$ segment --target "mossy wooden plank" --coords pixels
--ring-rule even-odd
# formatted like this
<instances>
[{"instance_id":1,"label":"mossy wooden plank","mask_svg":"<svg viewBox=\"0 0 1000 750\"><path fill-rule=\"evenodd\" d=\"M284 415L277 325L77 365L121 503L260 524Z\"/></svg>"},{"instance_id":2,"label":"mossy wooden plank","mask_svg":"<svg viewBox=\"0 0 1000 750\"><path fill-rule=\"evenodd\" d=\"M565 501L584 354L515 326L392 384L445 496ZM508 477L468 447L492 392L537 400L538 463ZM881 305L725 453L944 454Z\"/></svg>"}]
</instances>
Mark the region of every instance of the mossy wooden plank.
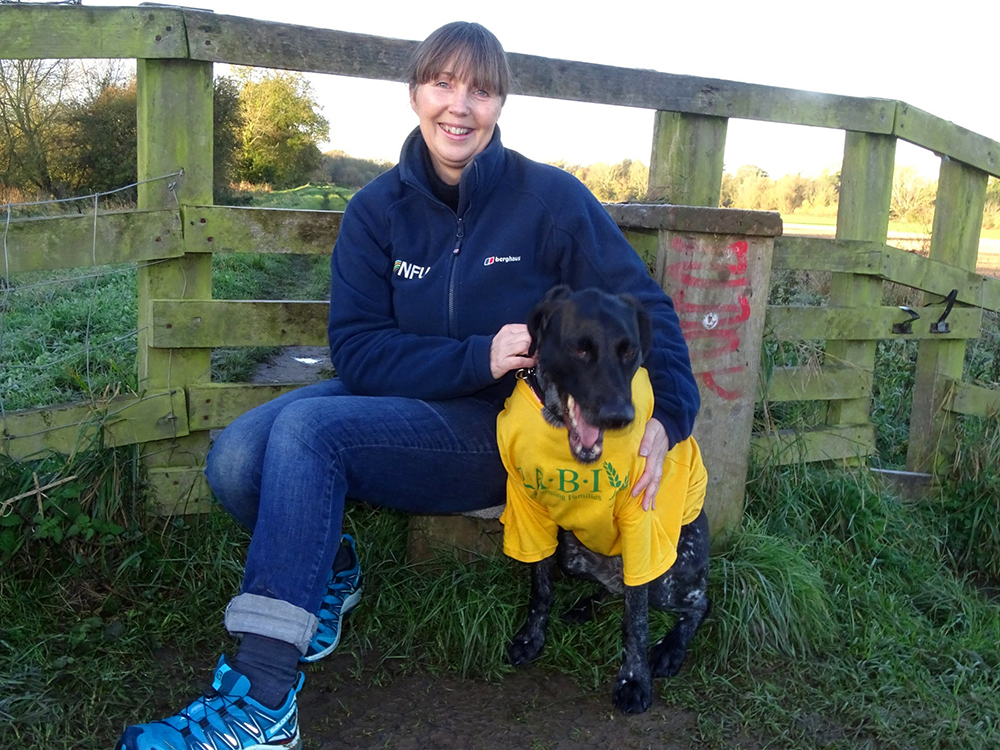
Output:
<instances>
[{"instance_id":1,"label":"mossy wooden plank","mask_svg":"<svg viewBox=\"0 0 1000 750\"><path fill-rule=\"evenodd\" d=\"M3 421L0 453L18 460L50 452L69 454L99 446L110 447L183 436L188 434L188 418L184 392L179 390L146 393L140 396L121 396L110 399L61 405L7 413Z\"/></svg>"},{"instance_id":2,"label":"mossy wooden plank","mask_svg":"<svg viewBox=\"0 0 1000 750\"><path fill-rule=\"evenodd\" d=\"M137 163L139 179L144 181L138 188L138 204L141 209L174 208L190 205L209 205L212 201L213 167L213 109L214 93L212 64L188 60L138 59L137 64ZM140 387L149 389L182 387L211 380L210 351L202 349L163 351L150 346L152 318L150 300L157 298L207 299L211 297L212 276L210 255L186 253L183 257L140 267L138 277L138 374ZM209 446L208 431L145 446L143 457L145 467L203 466ZM157 178L182 171L181 175L166 180Z\"/></svg>"},{"instance_id":3,"label":"mossy wooden plank","mask_svg":"<svg viewBox=\"0 0 1000 750\"><path fill-rule=\"evenodd\" d=\"M678 112L657 111L655 115L648 187L649 200L691 206L718 208L723 172L728 118Z\"/></svg>"},{"instance_id":4,"label":"mossy wooden plank","mask_svg":"<svg viewBox=\"0 0 1000 750\"><path fill-rule=\"evenodd\" d=\"M296 389L306 384L232 384L212 383L194 385L187 388L188 421L198 429L218 429L226 426L238 416L279 396Z\"/></svg>"},{"instance_id":5,"label":"mossy wooden plank","mask_svg":"<svg viewBox=\"0 0 1000 750\"><path fill-rule=\"evenodd\" d=\"M893 133L900 138L984 171L994 176L1000 176L1000 143L905 103L898 102Z\"/></svg>"},{"instance_id":6,"label":"mossy wooden plank","mask_svg":"<svg viewBox=\"0 0 1000 750\"><path fill-rule=\"evenodd\" d=\"M185 467L171 466L150 468L147 473L147 482L149 489L149 511L154 515L165 516L203 514L217 510L220 506L214 501L202 466Z\"/></svg>"},{"instance_id":7,"label":"mossy wooden plank","mask_svg":"<svg viewBox=\"0 0 1000 750\"><path fill-rule=\"evenodd\" d=\"M186 252L243 252L317 254L331 254L344 212L211 206L194 206L184 208L185 248Z\"/></svg>"},{"instance_id":8,"label":"mossy wooden plank","mask_svg":"<svg viewBox=\"0 0 1000 750\"><path fill-rule=\"evenodd\" d=\"M646 203L618 203L603 205L617 224L624 229L671 230L679 232L751 236L776 237L782 233L782 218L778 212L711 207Z\"/></svg>"},{"instance_id":9,"label":"mossy wooden plank","mask_svg":"<svg viewBox=\"0 0 1000 750\"><path fill-rule=\"evenodd\" d=\"M180 216L176 210L126 212L92 215L35 219L12 222L6 229L6 253L0 253L0 277L17 272L47 270L75 267L88 267L128 262L140 262L180 256L183 252Z\"/></svg>"},{"instance_id":10,"label":"mossy wooden plank","mask_svg":"<svg viewBox=\"0 0 1000 750\"><path fill-rule=\"evenodd\" d=\"M775 239L774 268L782 270L807 270L841 272L874 276L945 297L952 289L958 289L958 302L995 310L1000 303L1000 280L991 279L884 243L826 238L783 236Z\"/></svg>"},{"instance_id":11,"label":"mossy wooden plank","mask_svg":"<svg viewBox=\"0 0 1000 750\"><path fill-rule=\"evenodd\" d=\"M659 243L658 230L638 228L621 227L625 238L647 266L649 268L655 268L659 249Z\"/></svg>"},{"instance_id":12,"label":"mossy wooden plank","mask_svg":"<svg viewBox=\"0 0 1000 750\"><path fill-rule=\"evenodd\" d=\"M883 262L884 243L859 240L838 240L830 238L820 238L791 236L787 235L775 238L773 270L802 270L827 271L871 275L880 275Z\"/></svg>"},{"instance_id":13,"label":"mossy wooden plank","mask_svg":"<svg viewBox=\"0 0 1000 750\"><path fill-rule=\"evenodd\" d=\"M946 407L950 412L979 417L991 417L1000 414L1000 390L953 381L948 381L943 384L944 389L951 392L951 397L945 400Z\"/></svg>"},{"instance_id":14,"label":"mossy wooden plank","mask_svg":"<svg viewBox=\"0 0 1000 750\"><path fill-rule=\"evenodd\" d=\"M855 425L838 425L815 430L795 431L781 431L777 433L755 435L752 440L752 452L756 459L775 465L782 465L828 461L846 461L854 463L857 459L876 454L874 424Z\"/></svg>"},{"instance_id":15,"label":"mossy wooden plank","mask_svg":"<svg viewBox=\"0 0 1000 750\"><path fill-rule=\"evenodd\" d=\"M906 321L910 317L895 307L846 308L838 307L770 306L767 311L765 329L768 336L780 341L827 340L832 342L845 340L872 341L883 339L925 339L946 340L974 338L979 335L982 313L979 308L954 308L947 319L951 329L948 333L932 334L929 329L930 323L938 320L943 312L944 307L936 306L914 308L921 318L912 325L912 334L892 333L892 324ZM849 361L857 367L857 362L840 358L839 361Z\"/></svg>"},{"instance_id":16,"label":"mossy wooden plank","mask_svg":"<svg viewBox=\"0 0 1000 750\"><path fill-rule=\"evenodd\" d=\"M882 278L943 297L947 296L953 288L958 290L957 300L962 303L982 306L985 301L983 285L985 278L971 271L887 245L884 250L882 269Z\"/></svg>"},{"instance_id":17,"label":"mossy wooden plank","mask_svg":"<svg viewBox=\"0 0 1000 750\"><path fill-rule=\"evenodd\" d=\"M966 348L964 340L950 341L930 340L921 342L918 348L906 465L907 470L934 473L943 467L954 447L954 417L943 408L944 392L941 385L943 380L961 380ZM941 166L935 208L930 251L930 258L972 273L976 268L987 186L987 174L981 170L958 161L944 159ZM925 294L925 303L939 299Z\"/></svg>"},{"instance_id":18,"label":"mossy wooden plank","mask_svg":"<svg viewBox=\"0 0 1000 750\"><path fill-rule=\"evenodd\" d=\"M522 91L529 95L645 108L663 111L829 127L880 133L890 133L896 101L841 96L715 79L678 75L648 70L639 70L518 54L511 54L511 64Z\"/></svg>"},{"instance_id":19,"label":"mossy wooden plank","mask_svg":"<svg viewBox=\"0 0 1000 750\"><path fill-rule=\"evenodd\" d=\"M210 348L226 346L249 346L322 345L327 344L328 302L297 301L153 300L151 304L152 314L151 346L162 349L191 348Z\"/></svg>"},{"instance_id":20,"label":"mossy wooden plank","mask_svg":"<svg viewBox=\"0 0 1000 750\"><path fill-rule=\"evenodd\" d=\"M890 136L848 131L845 138L836 234L836 239L883 243L887 237L896 145L896 139ZM862 274L834 273L831 282L829 305L836 307L868 308L881 303L883 283L880 278ZM863 371L875 371L875 342L868 340L862 331L872 329L871 324L858 326L845 325L843 332L854 334L842 336L843 341L828 341L826 361L847 363ZM871 405L871 391L861 397L830 402L827 412L827 423L833 426L868 423ZM875 329L891 334L891 325L882 324Z\"/></svg>"},{"instance_id":21,"label":"mossy wooden plank","mask_svg":"<svg viewBox=\"0 0 1000 750\"><path fill-rule=\"evenodd\" d=\"M762 388L763 394L757 399L773 402L827 400L862 398L872 387L872 373L848 366L814 367L801 366L793 367L775 368Z\"/></svg>"},{"instance_id":22,"label":"mossy wooden plank","mask_svg":"<svg viewBox=\"0 0 1000 750\"><path fill-rule=\"evenodd\" d=\"M482 557L499 557L503 555L503 528L498 519L488 519L458 515L410 515L409 520L407 547L407 560L410 565L427 565L442 555L447 560L456 557L470 563Z\"/></svg>"},{"instance_id":23,"label":"mossy wooden plank","mask_svg":"<svg viewBox=\"0 0 1000 750\"><path fill-rule=\"evenodd\" d=\"M25 4L0 4L0 56L6 59L95 58L156 58L187 57L187 42L182 11L178 8L156 7L128 8L96 8L77 5L59 7Z\"/></svg>"},{"instance_id":24,"label":"mossy wooden plank","mask_svg":"<svg viewBox=\"0 0 1000 750\"><path fill-rule=\"evenodd\" d=\"M192 59L309 72L326 73L382 80L402 80L411 53L418 42L384 37L203 12L187 11L185 16Z\"/></svg>"},{"instance_id":25,"label":"mossy wooden plank","mask_svg":"<svg viewBox=\"0 0 1000 750\"><path fill-rule=\"evenodd\" d=\"M722 117L734 117L884 133L891 132L896 102L826 94L722 80L631 69L512 53L509 57L518 85L518 94ZM185 12L192 59L388 80L403 80L407 62L417 42L203 13Z\"/></svg>"},{"instance_id":26,"label":"mossy wooden plank","mask_svg":"<svg viewBox=\"0 0 1000 750\"><path fill-rule=\"evenodd\" d=\"M983 288L981 306L986 309L996 312L1000 312L1000 279L985 277L983 281Z\"/></svg>"}]
</instances>

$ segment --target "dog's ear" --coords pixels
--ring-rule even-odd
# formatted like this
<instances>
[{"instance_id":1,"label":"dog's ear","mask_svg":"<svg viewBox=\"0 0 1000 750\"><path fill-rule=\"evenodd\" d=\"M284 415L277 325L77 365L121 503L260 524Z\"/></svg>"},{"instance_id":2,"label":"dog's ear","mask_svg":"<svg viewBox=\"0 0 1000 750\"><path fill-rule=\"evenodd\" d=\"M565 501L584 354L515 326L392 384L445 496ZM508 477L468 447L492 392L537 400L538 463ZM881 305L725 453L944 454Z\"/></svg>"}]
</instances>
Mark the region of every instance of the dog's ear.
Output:
<instances>
[{"instance_id":1,"label":"dog's ear","mask_svg":"<svg viewBox=\"0 0 1000 750\"><path fill-rule=\"evenodd\" d=\"M625 294L620 297L634 309L636 316L636 320L639 332L640 346L643 361L647 360L651 350L652 344L652 325L648 314L646 310L636 298L631 295Z\"/></svg>"},{"instance_id":2,"label":"dog's ear","mask_svg":"<svg viewBox=\"0 0 1000 750\"><path fill-rule=\"evenodd\" d=\"M541 336L550 317L557 304L569 296L571 292L570 287L563 285L557 285L548 291L542 301L533 308L528 317L527 324L528 331L531 338L531 343L527 353L529 357L534 356Z\"/></svg>"}]
</instances>

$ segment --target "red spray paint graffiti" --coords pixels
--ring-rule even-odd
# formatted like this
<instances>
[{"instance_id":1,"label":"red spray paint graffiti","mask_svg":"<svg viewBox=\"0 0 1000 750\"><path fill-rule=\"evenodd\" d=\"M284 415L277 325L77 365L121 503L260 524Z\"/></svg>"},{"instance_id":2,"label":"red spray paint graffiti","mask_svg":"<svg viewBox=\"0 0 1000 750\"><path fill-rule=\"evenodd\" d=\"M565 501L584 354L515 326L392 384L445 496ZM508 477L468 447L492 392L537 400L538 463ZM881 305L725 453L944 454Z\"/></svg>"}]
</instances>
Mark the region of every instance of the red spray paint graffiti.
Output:
<instances>
[{"instance_id":1,"label":"red spray paint graffiti","mask_svg":"<svg viewBox=\"0 0 1000 750\"><path fill-rule=\"evenodd\" d=\"M667 274L683 288L673 296L682 331L689 345L695 374L707 388L726 400L734 400L744 395L741 389L728 389L717 383L717 378L742 372L745 365L724 366L716 360L738 350L741 342L740 330L750 316L750 302L743 292L732 293L735 288L749 288L747 254L748 246L746 241L736 241L726 248L733 262L720 262L717 258L701 259L708 251L691 240L679 237L672 240L672 248L684 258L668 265ZM698 302L687 302L684 287L700 290ZM706 302L706 292L717 292L718 301L711 299Z\"/></svg>"}]
</instances>

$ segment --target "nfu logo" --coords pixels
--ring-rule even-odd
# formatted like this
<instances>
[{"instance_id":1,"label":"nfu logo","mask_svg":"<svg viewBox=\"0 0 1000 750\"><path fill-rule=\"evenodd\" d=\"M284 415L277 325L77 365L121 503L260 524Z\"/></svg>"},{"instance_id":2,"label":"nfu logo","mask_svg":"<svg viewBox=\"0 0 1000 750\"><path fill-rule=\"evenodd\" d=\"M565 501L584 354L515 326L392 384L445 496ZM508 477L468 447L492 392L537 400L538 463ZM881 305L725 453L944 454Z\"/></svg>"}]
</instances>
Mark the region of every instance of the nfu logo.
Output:
<instances>
[{"instance_id":1,"label":"nfu logo","mask_svg":"<svg viewBox=\"0 0 1000 750\"><path fill-rule=\"evenodd\" d=\"M495 263L502 263L519 262L522 258L519 256L492 256L486 258L484 261L484 266L489 266Z\"/></svg>"},{"instance_id":2,"label":"nfu logo","mask_svg":"<svg viewBox=\"0 0 1000 750\"><path fill-rule=\"evenodd\" d=\"M423 267L400 260L394 261L393 273L397 275L408 279L421 278L430 270L429 267Z\"/></svg>"}]
</instances>

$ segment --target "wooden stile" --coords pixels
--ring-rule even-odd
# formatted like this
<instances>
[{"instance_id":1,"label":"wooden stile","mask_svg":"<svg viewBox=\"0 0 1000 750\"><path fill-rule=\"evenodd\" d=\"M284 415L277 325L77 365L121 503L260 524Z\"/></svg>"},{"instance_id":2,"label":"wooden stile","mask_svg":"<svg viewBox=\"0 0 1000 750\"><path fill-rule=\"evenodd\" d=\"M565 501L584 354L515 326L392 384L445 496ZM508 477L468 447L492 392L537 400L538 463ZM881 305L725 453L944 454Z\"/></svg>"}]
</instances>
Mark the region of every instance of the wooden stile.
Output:
<instances>
[{"instance_id":1,"label":"wooden stile","mask_svg":"<svg viewBox=\"0 0 1000 750\"><path fill-rule=\"evenodd\" d=\"M935 473L941 466L942 458L952 451L954 418L943 406L949 394L949 381L961 381L966 344L962 339L953 341L926 340L921 342L918 352L906 468L910 471ZM975 270L986 193L987 174L978 169L945 158L942 162L935 210L930 253L930 258L967 271ZM925 304L936 300L925 295Z\"/></svg>"}]
</instances>

